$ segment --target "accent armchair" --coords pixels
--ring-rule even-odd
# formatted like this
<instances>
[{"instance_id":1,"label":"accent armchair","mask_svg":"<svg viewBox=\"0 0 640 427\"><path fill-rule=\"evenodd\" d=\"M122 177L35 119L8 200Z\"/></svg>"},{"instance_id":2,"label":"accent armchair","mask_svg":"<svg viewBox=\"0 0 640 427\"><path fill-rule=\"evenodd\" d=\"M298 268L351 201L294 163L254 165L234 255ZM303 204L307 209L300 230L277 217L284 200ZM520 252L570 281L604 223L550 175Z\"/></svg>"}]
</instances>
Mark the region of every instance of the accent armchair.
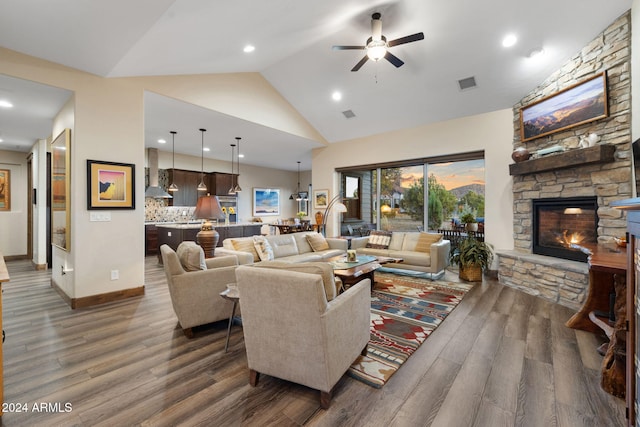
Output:
<instances>
[{"instance_id":1,"label":"accent armchair","mask_svg":"<svg viewBox=\"0 0 640 427\"><path fill-rule=\"evenodd\" d=\"M236 269L236 277L240 298L240 304L243 314L243 326L249 371L250 384L256 387L261 373L304 385L320 391L320 403L322 408L329 408L334 386L360 354L366 354L370 333L370 279L365 279L328 302L323 281L326 273L316 274L282 269L262 268L258 266L241 266ZM329 277L333 278L333 271L329 263L314 263L320 268L329 268Z\"/></svg>"},{"instance_id":2,"label":"accent armchair","mask_svg":"<svg viewBox=\"0 0 640 427\"><path fill-rule=\"evenodd\" d=\"M193 338L193 327L202 325L229 318L232 308L232 302L220 296L220 292L226 289L226 285L235 282L235 271L238 262L236 256L229 256L205 259L201 247L192 242L183 242L177 249L179 253L187 246L189 252L196 253L196 260L200 259L206 269L202 270L189 271L185 270L185 259L187 255L183 255L182 261L176 252L167 245L162 245L160 249L173 308L181 328L188 338ZM202 263L196 262L196 268Z\"/></svg>"}]
</instances>

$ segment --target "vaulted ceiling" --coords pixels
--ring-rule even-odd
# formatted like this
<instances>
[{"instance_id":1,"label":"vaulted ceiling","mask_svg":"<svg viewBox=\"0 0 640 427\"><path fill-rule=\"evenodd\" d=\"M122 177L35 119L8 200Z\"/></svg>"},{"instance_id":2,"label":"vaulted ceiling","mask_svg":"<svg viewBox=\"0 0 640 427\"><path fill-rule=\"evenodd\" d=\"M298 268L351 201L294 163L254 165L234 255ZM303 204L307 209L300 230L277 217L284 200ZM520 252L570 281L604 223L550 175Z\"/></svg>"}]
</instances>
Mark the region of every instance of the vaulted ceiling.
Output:
<instances>
[{"instance_id":1,"label":"vaulted ceiling","mask_svg":"<svg viewBox=\"0 0 640 427\"><path fill-rule=\"evenodd\" d=\"M106 77L243 72L259 72L329 143L511 107L631 6L631 0L555 0L522 1L326 0L320 2L235 0L115 0L96 2L77 0L38 1L34 0L13 1L0 0L0 46ZM247 162L266 165L264 156L251 154L250 139L264 133L264 142L276 144L287 154L270 160L269 166L295 170L297 160L303 160L303 168L310 167L310 150L320 144L205 110L198 113L237 128L236 135L250 135L242 151L247 151ZM169 137L168 130L191 130L195 106L150 95L146 117L145 145L156 146L158 137ZM424 40L392 47L390 51L405 62L399 69L387 61L369 61L357 72L350 71L364 55L364 50L332 50L332 45L364 45L371 34L371 14L382 13L382 33L389 40L423 31ZM34 139L49 136L25 131L38 126L16 126L20 123L44 119L28 112L20 121L8 120L0 109L0 148L26 151ZM24 85L0 76L0 99L29 91ZM36 86L32 88L59 103L69 94ZM457 81L474 76L477 86L462 91ZM501 41L509 32L517 36L516 45L504 48ZM184 147L185 153L199 155L198 139L193 140L194 147ZM530 52L543 47L545 55L530 59ZM336 90L343 95L339 102L331 98ZM247 54L242 49L251 44L256 50ZM356 117L346 118L343 113L349 109Z\"/></svg>"}]
</instances>

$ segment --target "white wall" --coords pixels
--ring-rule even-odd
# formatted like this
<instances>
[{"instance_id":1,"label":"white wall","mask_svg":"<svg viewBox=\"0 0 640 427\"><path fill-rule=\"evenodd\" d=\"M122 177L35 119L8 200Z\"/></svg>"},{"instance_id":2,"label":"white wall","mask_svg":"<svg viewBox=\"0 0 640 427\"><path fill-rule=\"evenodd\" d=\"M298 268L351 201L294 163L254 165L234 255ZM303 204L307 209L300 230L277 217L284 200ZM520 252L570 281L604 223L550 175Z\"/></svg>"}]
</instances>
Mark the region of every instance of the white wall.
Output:
<instances>
[{"instance_id":1,"label":"white wall","mask_svg":"<svg viewBox=\"0 0 640 427\"><path fill-rule=\"evenodd\" d=\"M338 174L334 172L336 168L387 162L400 160L485 150L485 179L486 183L485 220L486 240L498 249L513 249L513 219L512 180L509 174L508 164L512 162L511 158L513 133L513 113L510 108L489 113L452 120L333 144L325 148L321 148L313 150L313 189L330 189L330 197L336 195L339 190ZM337 215L333 214L328 223L328 236L338 235Z\"/></svg>"},{"instance_id":2,"label":"white wall","mask_svg":"<svg viewBox=\"0 0 640 427\"><path fill-rule=\"evenodd\" d=\"M27 187L28 181L26 153L0 150L0 169L6 169L10 171L10 211L0 211L0 250L4 256L22 256L27 254L27 218L28 214L27 197Z\"/></svg>"}]
</instances>

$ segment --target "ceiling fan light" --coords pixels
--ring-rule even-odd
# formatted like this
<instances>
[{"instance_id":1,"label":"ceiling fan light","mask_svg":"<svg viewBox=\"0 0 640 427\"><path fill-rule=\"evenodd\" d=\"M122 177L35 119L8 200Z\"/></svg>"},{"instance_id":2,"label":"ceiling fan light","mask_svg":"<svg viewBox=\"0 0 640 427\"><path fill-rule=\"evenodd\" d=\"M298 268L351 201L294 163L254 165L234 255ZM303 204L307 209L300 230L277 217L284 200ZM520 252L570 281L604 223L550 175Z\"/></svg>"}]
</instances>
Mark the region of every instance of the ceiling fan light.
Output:
<instances>
[{"instance_id":1,"label":"ceiling fan light","mask_svg":"<svg viewBox=\"0 0 640 427\"><path fill-rule=\"evenodd\" d=\"M381 41L374 41L370 42L367 46L367 55L372 61L377 61L385 57L387 51L385 42L380 40Z\"/></svg>"}]
</instances>

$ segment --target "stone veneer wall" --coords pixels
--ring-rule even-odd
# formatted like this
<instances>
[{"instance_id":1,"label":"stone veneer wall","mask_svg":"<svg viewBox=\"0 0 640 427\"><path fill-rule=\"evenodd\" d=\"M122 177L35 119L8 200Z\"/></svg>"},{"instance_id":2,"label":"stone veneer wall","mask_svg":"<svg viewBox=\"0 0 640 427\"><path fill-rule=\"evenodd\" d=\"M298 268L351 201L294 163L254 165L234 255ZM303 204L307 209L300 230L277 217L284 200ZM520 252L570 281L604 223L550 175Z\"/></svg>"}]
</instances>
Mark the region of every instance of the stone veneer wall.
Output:
<instances>
[{"instance_id":1,"label":"stone veneer wall","mask_svg":"<svg viewBox=\"0 0 640 427\"><path fill-rule=\"evenodd\" d=\"M514 251L499 253L499 265L498 278L502 283L576 309L585 298L588 284L587 268L571 264L571 268L565 267L571 261L541 262L540 255L532 255L532 199L583 196L596 196L598 203L598 242L612 241L615 236L624 236L626 229L625 215L622 211L609 207L612 201L632 197L631 170L631 122L630 118L631 92L630 69L631 27L630 13L626 12L514 107L514 149L523 146L531 152L561 144L566 150L577 149L580 136L593 132L601 136L600 144L610 144L616 147L615 162L574 167L531 174L513 176L514 224ZM520 108L589 78L603 71L608 73L609 117L547 136L522 143L520 135ZM563 288L565 283L570 283L569 290Z\"/></svg>"}]
</instances>

